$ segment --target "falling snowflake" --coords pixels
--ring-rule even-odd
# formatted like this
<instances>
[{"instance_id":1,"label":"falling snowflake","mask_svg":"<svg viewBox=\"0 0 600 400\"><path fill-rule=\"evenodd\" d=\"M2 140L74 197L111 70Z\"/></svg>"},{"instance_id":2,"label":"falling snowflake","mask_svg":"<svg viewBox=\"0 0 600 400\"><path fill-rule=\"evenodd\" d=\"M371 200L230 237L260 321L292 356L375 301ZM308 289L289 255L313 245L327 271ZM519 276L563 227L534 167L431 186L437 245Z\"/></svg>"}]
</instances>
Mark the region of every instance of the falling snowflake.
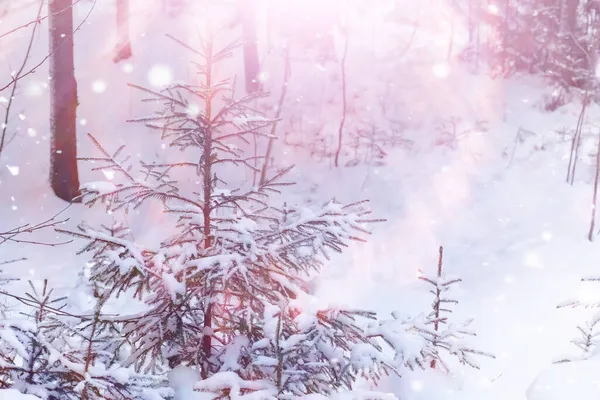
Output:
<instances>
[{"instance_id":1,"label":"falling snowflake","mask_svg":"<svg viewBox=\"0 0 600 400\"><path fill-rule=\"evenodd\" d=\"M31 137L35 137L37 134L36 130L32 128L28 128L27 131L28 135Z\"/></svg>"},{"instance_id":2,"label":"falling snowflake","mask_svg":"<svg viewBox=\"0 0 600 400\"><path fill-rule=\"evenodd\" d=\"M267 82L269 78L269 74L266 72L260 72L258 76L258 81L261 82Z\"/></svg>"},{"instance_id":3,"label":"falling snowflake","mask_svg":"<svg viewBox=\"0 0 600 400\"><path fill-rule=\"evenodd\" d=\"M87 124L87 120L85 118L81 118L83 119L80 119L80 125L85 126Z\"/></svg>"},{"instance_id":4,"label":"falling snowflake","mask_svg":"<svg viewBox=\"0 0 600 400\"><path fill-rule=\"evenodd\" d=\"M542 234L542 239L545 241L551 241L552 239L552 233L548 231L544 231Z\"/></svg>"},{"instance_id":5,"label":"falling snowflake","mask_svg":"<svg viewBox=\"0 0 600 400\"><path fill-rule=\"evenodd\" d=\"M11 175L15 176L19 175L19 166L13 165L6 165L7 168L11 174Z\"/></svg>"},{"instance_id":6,"label":"falling snowflake","mask_svg":"<svg viewBox=\"0 0 600 400\"><path fill-rule=\"evenodd\" d=\"M193 118L199 115L200 113L200 106L196 104L190 104L187 110L187 112L188 116Z\"/></svg>"},{"instance_id":7,"label":"falling snowflake","mask_svg":"<svg viewBox=\"0 0 600 400\"><path fill-rule=\"evenodd\" d=\"M131 73L133 70L133 65L130 63L125 63L122 68L125 73Z\"/></svg>"},{"instance_id":8,"label":"falling snowflake","mask_svg":"<svg viewBox=\"0 0 600 400\"><path fill-rule=\"evenodd\" d=\"M419 392L423 390L424 389L424 385L423 381L419 380L413 380L410 385L412 390L416 392Z\"/></svg>"},{"instance_id":9,"label":"falling snowflake","mask_svg":"<svg viewBox=\"0 0 600 400\"><path fill-rule=\"evenodd\" d=\"M115 171L111 170L103 169L102 171L105 176L108 180L110 180L114 179L115 173Z\"/></svg>"},{"instance_id":10,"label":"falling snowflake","mask_svg":"<svg viewBox=\"0 0 600 400\"><path fill-rule=\"evenodd\" d=\"M29 82L27 86L25 91L26 95L30 96L31 97L40 97L44 92L44 87L48 87L46 83L34 82Z\"/></svg>"},{"instance_id":11,"label":"falling snowflake","mask_svg":"<svg viewBox=\"0 0 600 400\"><path fill-rule=\"evenodd\" d=\"M168 85L172 82L173 78L171 69L169 67L162 65L154 65L148 73L148 80L150 84L154 87L163 87Z\"/></svg>"},{"instance_id":12,"label":"falling snowflake","mask_svg":"<svg viewBox=\"0 0 600 400\"><path fill-rule=\"evenodd\" d=\"M103 93L106 91L107 87L107 83L101 80L97 80L93 82L92 86L92 90L96 93Z\"/></svg>"},{"instance_id":13,"label":"falling snowflake","mask_svg":"<svg viewBox=\"0 0 600 400\"><path fill-rule=\"evenodd\" d=\"M432 72L435 77L440 79L444 79L448 77L450 73L450 68L448 64L444 63L437 63L439 64L435 64L432 68Z\"/></svg>"},{"instance_id":14,"label":"falling snowflake","mask_svg":"<svg viewBox=\"0 0 600 400\"><path fill-rule=\"evenodd\" d=\"M530 252L525 255L523 259L523 264L526 266L534 268L540 268L542 267L538 254Z\"/></svg>"}]
</instances>

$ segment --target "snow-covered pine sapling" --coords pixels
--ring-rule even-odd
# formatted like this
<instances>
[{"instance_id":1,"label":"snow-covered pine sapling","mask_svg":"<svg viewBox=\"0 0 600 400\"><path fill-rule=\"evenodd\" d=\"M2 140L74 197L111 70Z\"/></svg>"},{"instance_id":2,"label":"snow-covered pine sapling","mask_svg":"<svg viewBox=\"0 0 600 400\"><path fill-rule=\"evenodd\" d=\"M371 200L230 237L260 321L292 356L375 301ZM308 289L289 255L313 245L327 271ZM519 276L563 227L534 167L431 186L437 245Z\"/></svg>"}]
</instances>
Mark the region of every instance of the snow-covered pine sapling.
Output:
<instances>
[{"instance_id":1,"label":"snow-covered pine sapling","mask_svg":"<svg viewBox=\"0 0 600 400\"><path fill-rule=\"evenodd\" d=\"M580 336L570 341L582 351L581 355L573 357L563 357L557 360L555 363L559 363L585 359L592 355L592 353L596 352L600 337L600 312L596 312L591 319L586 322L584 326L576 326ZM567 307L574 308L578 307L591 308L595 309L600 308L600 301L584 302L577 299L570 299L559 304L556 308L563 308ZM581 279L582 282L600 282L600 276L592 275Z\"/></svg>"},{"instance_id":2,"label":"snow-covered pine sapling","mask_svg":"<svg viewBox=\"0 0 600 400\"><path fill-rule=\"evenodd\" d=\"M89 400L133 398L143 392L150 383L143 377L134 377L132 372L120 366L115 359L119 343L124 343L120 335L114 331L115 322L104 320L101 311L104 302L100 297L92 315L78 316L67 312L67 304L64 298L56 298L45 279L42 284L29 283L32 290L23 297L13 296L31 308L33 314L25 317L0 320L0 383L3 388L13 388L25 393L36 395L44 399Z\"/></svg>"},{"instance_id":3,"label":"snow-covered pine sapling","mask_svg":"<svg viewBox=\"0 0 600 400\"><path fill-rule=\"evenodd\" d=\"M596 313L590 320L586 322L585 326L577 326L579 336L572 340L571 343L575 345L581 352L578 356L572 357L564 357L554 362L557 363L561 363L587 359L596 352L600 337L600 313Z\"/></svg>"},{"instance_id":4,"label":"snow-covered pine sapling","mask_svg":"<svg viewBox=\"0 0 600 400\"><path fill-rule=\"evenodd\" d=\"M473 320L469 319L457 326L449 322L448 315L452 313L450 306L459 302L446 296L452 286L462 281L461 279L448 277L443 270L443 247L440 245L436 275L432 276L420 275L419 279L429 284L433 288L429 291L434 295L431 312L427 317L427 324L419 327L418 332L425 336L430 342L434 350L430 354L430 368L439 367L445 371L449 369L443 353L456 357L459 362L475 368L480 368L473 356L477 355L495 358L490 354L474 349L465 342L466 336L475 336L474 332L468 329Z\"/></svg>"},{"instance_id":5,"label":"snow-covered pine sapling","mask_svg":"<svg viewBox=\"0 0 600 400\"><path fill-rule=\"evenodd\" d=\"M433 287L430 292L435 296L432 305L432 310L430 317L433 323L433 330L438 333L440 324L447 323L447 317L442 317L442 313L452 313L451 309L443 305L446 304L458 304L457 300L446 298L441 295L448 291L451 285L461 282L461 279L444 279L443 268L443 247L440 245L437 269L437 273L433 278L422 275L418 278L428 283ZM430 363L431 368L436 368L436 359L432 359ZM433 344L437 348L437 337L434 337Z\"/></svg>"},{"instance_id":6,"label":"snow-covered pine sapling","mask_svg":"<svg viewBox=\"0 0 600 400\"><path fill-rule=\"evenodd\" d=\"M193 389L231 398L247 394L271 398L286 398L308 394L327 394L350 389L357 378L363 376L374 382L384 373L397 370L395 360L384 354L376 333L372 334L363 328L375 315L369 312L314 306L316 300L307 293L307 288L333 252L340 252L353 241L363 241L370 223L378 221L370 218L364 202L342 205L332 200L315 209L275 206L280 189L290 184L281 181L288 168L255 187L241 181L238 185L224 183L244 176L244 169L255 170L252 157L244 157L244 145L251 150L252 136L262 137L274 121L257 114L250 106L258 94L234 97L232 79L218 80L213 66L229 56L236 46L232 45L216 52L210 36L200 52L190 48L200 59L199 67L200 83L194 85L178 83L157 91L134 86L150 96L149 100L162 105L162 110L155 115L134 120L146 125L150 131L161 133L162 146L179 150L176 160L164 163L142 162L135 169L121 147L112 153L92 137L100 156L86 159L94 162L94 169L115 172L111 182L97 182L83 185L82 192L87 205L102 203L111 211L111 218L119 218L119 212L137 208L148 201L157 201L167 215L174 216L174 226L165 223L161 230L160 244L151 247L139 244L122 229L95 228L82 224L73 235L89 240L84 250L93 252L92 277L111 296L136 296L145 304L145 311L131 316L121 316L124 337L132 347L127 361L140 370L166 372L182 393ZM393 350L401 354L400 342L392 338ZM196 374L202 379L197 382L183 382Z\"/></svg>"}]
</instances>

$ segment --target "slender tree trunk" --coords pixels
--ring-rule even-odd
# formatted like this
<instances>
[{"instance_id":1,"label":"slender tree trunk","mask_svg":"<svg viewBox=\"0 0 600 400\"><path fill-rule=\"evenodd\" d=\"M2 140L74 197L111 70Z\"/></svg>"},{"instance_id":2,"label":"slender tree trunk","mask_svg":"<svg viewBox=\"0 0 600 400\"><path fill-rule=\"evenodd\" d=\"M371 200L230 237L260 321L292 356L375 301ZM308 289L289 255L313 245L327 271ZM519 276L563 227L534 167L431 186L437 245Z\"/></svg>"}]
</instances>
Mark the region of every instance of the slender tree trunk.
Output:
<instances>
[{"instance_id":1,"label":"slender tree trunk","mask_svg":"<svg viewBox=\"0 0 600 400\"><path fill-rule=\"evenodd\" d=\"M439 287L439 281L438 283L436 289L435 296L436 294L435 300L433 306L435 315L434 330L437 332L439 329L440 305L441 291ZM443 247L440 245L439 250L438 268L437 272L438 282L442 275L443 255ZM435 369L436 367L436 361L434 358L430 363L430 368Z\"/></svg>"},{"instance_id":2,"label":"slender tree trunk","mask_svg":"<svg viewBox=\"0 0 600 400\"><path fill-rule=\"evenodd\" d=\"M577 28L578 22L577 20L579 4L579 0L560 0L565 5L561 5L565 13L564 17L563 17L565 25L566 30L571 34L575 32Z\"/></svg>"},{"instance_id":3,"label":"slender tree trunk","mask_svg":"<svg viewBox=\"0 0 600 400\"><path fill-rule=\"evenodd\" d=\"M510 0L506 0L505 5L505 15L502 22L502 33L501 31L502 39L502 68L505 77L509 69L508 62L508 53L509 29L510 13L511 9Z\"/></svg>"},{"instance_id":4,"label":"slender tree trunk","mask_svg":"<svg viewBox=\"0 0 600 400\"><path fill-rule=\"evenodd\" d=\"M337 148L335 154L334 163L335 167L339 167L339 160L343 144L343 138L344 126L346 121L347 113L347 91L346 62L348 50L348 35L345 31L345 38L343 51L340 65L341 69L342 88L342 115L339 126L338 131L338 139Z\"/></svg>"},{"instance_id":5,"label":"slender tree trunk","mask_svg":"<svg viewBox=\"0 0 600 400\"><path fill-rule=\"evenodd\" d=\"M11 108L17 91L18 82L22 75L31 53L33 42L36 36L36 32L39 24L35 23L33 27L26 52L21 66L14 76L14 79L12 83L11 93L6 106L6 110L0 136L0 156L10 140L6 139ZM40 1L36 19L40 19L44 4L44 2Z\"/></svg>"},{"instance_id":6,"label":"slender tree trunk","mask_svg":"<svg viewBox=\"0 0 600 400\"><path fill-rule=\"evenodd\" d=\"M74 55L72 0L49 0L49 11L50 77L50 120L51 142L50 173L50 183L55 194L60 198L71 203L79 193L79 184L77 162L76 135L77 84L74 72Z\"/></svg>"},{"instance_id":7,"label":"slender tree trunk","mask_svg":"<svg viewBox=\"0 0 600 400\"><path fill-rule=\"evenodd\" d=\"M212 77L213 55L213 44L211 38L206 53L206 80L205 85L207 89L205 108L205 117L207 122L203 152L202 156L199 163L202 167L203 181L203 225L204 247L208 250L212 245L211 218L211 208L213 188L212 162L212 128L211 124L212 114ZM201 375L202 379L206 379L209 375L209 364L212 351L212 338L211 334L212 328L212 295L208 295L209 303L205 305L204 319L203 323L204 331L204 335L202 339L202 349L204 357L204 364L202 367Z\"/></svg>"},{"instance_id":8,"label":"slender tree trunk","mask_svg":"<svg viewBox=\"0 0 600 400\"><path fill-rule=\"evenodd\" d=\"M117 0L116 5L116 18L117 40L115 51L114 62L116 63L120 61L128 59L132 56L132 52L129 34L129 0Z\"/></svg>"},{"instance_id":9,"label":"slender tree trunk","mask_svg":"<svg viewBox=\"0 0 600 400\"><path fill-rule=\"evenodd\" d=\"M600 179L600 136L599 134L598 143L597 154L596 167L596 171L594 183L592 205L592 211L591 216L590 229L588 235L588 239L591 243L594 238L595 223L596 217L596 212L598 191Z\"/></svg>"},{"instance_id":10,"label":"slender tree trunk","mask_svg":"<svg viewBox=\"0 0 600 400\"><path fill-rule=\"evenodd\" d=\"M588 102L588 91L586 91L584 96L581 111L577 123L572 142L568 167L567 182L573 186L575 177L576 167L579 156L579 152L581 141L582 131L585 120L585 114Z\"/></svg>"},{"instance_id":11,"label":"slender tree trunk","mask_svg":"<svg viewBox=\"0 0 600 400\"><path fill-rule=\"evenodd\" d=\"M259 80L260 64L257 43L256 14L256 4L255 0L244 0L244 10L242 10L243 39L244 41L243 47L245 71L245 82L246 92L250 94L261 90L261 84Z\"/></svg>"},{"instance_id":12,"label":"slender tree trunk","mask_svg":"<svg viewBox=\"0 0 600 400\"><path fill-rule=\"evenodd\" d=\"M278 122L281 116L285 100L287 94L287 90L291 73L291 69L289 44L285 48L284 63L284 79L282 85L281 91L274 122L271 127L270 137L268 143L264 161L261 171L259 183L261 187L266 181L267 172L269 165Z\"/></svg>"},{"instance_id":13,"label":"slender tree trunk","mask_svg":"<svg viewBox=\"0 0 600 400\"><path fill-rule=\"evenodd\" d=\"M453 13L450 17L450 35L449 42L446 59L449 62L451 60L454 42L454 36L455 26L454 15Z\"/></svg>"},{"instance_id":14,"label":"slender tree trunk","mask_svg":"<svg viewBox=\"0 0 600 400\"><path fill-rule=\"evenodd\" d=\"M561 51L568 53L564 56L577 57L581 59L577 61L589 61L581 51L581 47L579 43L581 37L578 31L578 14L579 0L560 0L559 9L559 37L565 49ZM574 84L577 80L577 72L570 68L562 68L562 78L570 84ZM595 65L590 66L588 62L588 67L595 68ZM589 52L590 49L585 50Z\"/></svg>"}]
</instances>

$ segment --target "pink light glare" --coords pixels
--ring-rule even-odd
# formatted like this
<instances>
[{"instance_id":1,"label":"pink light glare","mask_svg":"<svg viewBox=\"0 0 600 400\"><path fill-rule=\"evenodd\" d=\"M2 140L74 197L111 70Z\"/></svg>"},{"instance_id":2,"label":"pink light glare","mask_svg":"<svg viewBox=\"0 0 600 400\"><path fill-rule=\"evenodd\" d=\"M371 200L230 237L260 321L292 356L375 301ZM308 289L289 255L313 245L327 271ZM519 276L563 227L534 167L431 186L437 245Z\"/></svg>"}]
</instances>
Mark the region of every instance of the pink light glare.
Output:
<instances>
[{"instance_id":1,"label":"pink light glare","mask_svg":"<svg viewBox=\"0 0 600 400\"><path fill-rule=\"evenodd\" d=\"M323 291L333 298L346 298L349 291L338 289L352 287L358 294L367 283L392 282L400 286L413 282L420 274L417 270L430 267L435 261L432 255L443 241L443 228L468 215L472 200L473 179L494 149L485 134L474 132L458 140L457 147L446 162L423 175L424 181L410 188L414 193L403 193L402 211L384 225L373 228L377 235L376 243L350 248L351 261L343 277L336 277L335 284ZM404 97L411 98L408 112L414 121L428 121L432 118L443 119L453 115L476 115L485 120L496 120L504 98L503 89L497 81L480 81L478 85L468 88L471 102L464 101L465 85L463 70L455 65L454 55L466 42L466 26L450 7L441 6L439 1L394 1L398 14L392 18L419 24L414 46L428 50L409 54L394 66L397 79L386 83L393 88L391 103ZM376 47L378 55L387 60L406 36L410 36L413 26L407 23L406 32L387 31L379 18L361 18L362 25L354 22L349 26L350 54L348 60L348 80L358 92L348 103L354 118L362 118L361 110L375 108L371 96L378 79L378 59L373 60ZM293 39L310 47L313 33L301 26ZM336 121L339 116L339 109L333 106L331 110L321 109L324 120ZM380 255L401 252L402 259L391 263ZM307 164L308 160L290 160L301 156L293 152L285 158L296 164ZM337 40L333 55L338 61L342 42ZM299 7L295 0L280 6L287 9ZM303 18L310 18L316 11L300 10ZM448 57L448 47L452 39L454 52ZM303 101L310 104L312 94L307 93ZM419 87L411 93L409 87ZM328 21L323 15L319 21ZM377 1L372 8L380 6ZM372 14L385 12L378 10ZM328 6L337 7L327 2Z\"/></svg>"},{"instance_id":2,"label":"pink light glare","mask_svg":"<svg viewBox=\"0 0 600 400\"><path fill-rule=\"evenodd\" d=\"M448 172L430 173L431 187L444 198L444 206L448 208L441 213L438 206L419 196L408 199L408 209L417 211L415 217L398 215L390 223L394 228L379 226L374 230L395 233L387 238L382 247L364 251L357 247L356 257L352 262L365 275L381 275L394 278L397 273L387 266L382 266L377 251L392 251L404 237L421 237L420 244L399 265L403 268L410 266L410 275L415 276L415 269L427 266L425 254L435 250L439 244L439 237L431 221L436 220L439 226L451 219L456 210L459 215L469 200L471 181L468 171L471 148L476 150L487 145L482 137L470 141L455 155L456 161L447 163L454 167ZM414 75L405 76L403 69L397 74L399 83L430 84L415 97L405 92L404 85L396 85L392 91L399 97L409 96L424 105L422 109L433 108L426 113L443 116L442 110L448 106L447 102L459 93L451 82L460 71L450 62L443 61L450 36L448 32L447 16L451 11L431 8L434 2L426 0L415 2L411 0L377 1L372 4L371 9L378 7L377 13L384 14L395 6L409 21L419 21L420 25L416 39L427 43L432 37L437 45L431 46L432 54L417 54L424 67ZM153 65L147 62L156 58L156 64L164 65L165 60L157 50L155 54L140 56L135 49L148 49L148 39L141 33L155 30L157 22L161 20L160 1L132 0L131 37L135 55L130 64L124 63L120 66L113 66L111 59L115 40L106 35L105 53L93 54L98 58L109 61L100 63L93 59L86 61L86 67L78 70L85 78L86 89L90 87L95 79L116 68L124 80L147 85L149 73ZM260 4L270 4L272 16L267 20L262 14L257 17L265 22L258 29L268 28L267 23L293 26L294 37L298 44L295 51L301 46L319 46L332 37L327 35L334 22L341 20L343 15L347 14L350 2L331 0L263 0ZM367 36L363 32L374 31L372 42L381 48L381 54L386 54L392 42L396 40L396 47L402 47L404 36L389 36L382 44L377 37L384 32L374 19L366 19L365 26L351 26L349 30L351 47L348 62L348 79L353 87L367 86L379 79L369 67L363 68L372 55L368 50ZM193 45L198 38L200 22L192 25L185 20L178 28L177 37ZM84 114L89 120L90 126L101 141L105 131L107 136L113 131L101 125L99 118L90 110ZM495 95L498 89L491 85L471 89L480 92L478 106L486 107L486 97ZM323 109L321 119L336 122L339 116L339 103L335 103L331 110ZM133 108L132 117L139 106L135 100L118 99L121 109ZM356 104L350 101L357 118L363 118L360 105L365 104L372 106L374 102L366 96L362 104ZM334 60L339 57L340 41L327 49ZM277 14L272 11L285 12L286 19L273 22ZM307 136L314 134L310 125L304 124L303 131ZM45 89L36 85L31 94L40 95ZM300 85L307 83L307 75L294 79ZM427 10L427 17L416 15L415 9ZM420 120L425 114L417 110L413 119ZM179 69L173 72L178 79L185 76ZM271 68L262 72L267 77L277 69ZM414 60L398 63L400 69ZM191 106L189 111L193 116L197 111L195 106ZM349 183L347 188L348 192L357 185ZM460 32L461 28L457 19L456 31ZM328 70L334 71L337 64L333 64ZM271 81L280 82L276 74ZM83 118L80 125L85 125L88 120ZM327 80L329 76L322 73L322 79ZM457 33L456 44L461 40ZM283 157L290 162L295 162L288 157ZM444 29L438 29L441 21ZM429 16L430 7L434 18ZM132 72L131 78L124 75ZM316 81L311 83L316 86L320 83ZM112 81L110 91L115 87ZM144 57L145 62L140 61L140 57ZM133 143L132 150L138 144ZM171 66L176 67L175 60Z\"/></svg>"}]
</instances>

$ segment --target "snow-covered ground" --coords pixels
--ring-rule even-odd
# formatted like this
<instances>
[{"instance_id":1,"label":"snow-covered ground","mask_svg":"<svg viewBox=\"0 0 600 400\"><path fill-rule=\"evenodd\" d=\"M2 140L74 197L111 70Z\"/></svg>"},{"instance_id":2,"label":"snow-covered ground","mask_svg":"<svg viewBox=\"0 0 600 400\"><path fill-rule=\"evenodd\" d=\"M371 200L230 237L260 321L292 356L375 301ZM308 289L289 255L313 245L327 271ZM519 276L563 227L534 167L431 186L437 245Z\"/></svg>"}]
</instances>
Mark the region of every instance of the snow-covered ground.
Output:
<instances>
[{"instance_id":1,"label":"snow-covered ground","mask_svg":"<svg viewBox=\"0 0 600 400\"><path fill-rule=\"evenodd\" d=\"M548 114L539 105L548 88L538 79L521 77L503 81L466 72L457 62L446 64L435 50L446 46L444 29L421 31L406 61L387 63L386 45L371 46L382 35L390 34L406 42L412 29L385 31L374 12L371 38L357 29L349 44L348 74L352 108L351 129L370 124L389 126L392 118L403 122L402 137L414 144L409 148L388 148L382 165L358 165L333 168L329 159L318 161L307 150L281 143L276 146L276 164L297 164L291 176L297 183L289 192L287 200L294 203L320 202L332 197L345 201L370 199L374 216L387 221L376 224L367 244L356 244L326 266L316 292L329 302L376 310L384 315L394 310L410 315L428 311L432 299L419 278L420 270L433 272L437 266L437 248L444 245L446 272L464 279L454 296L460 301L453 314L458 320L473 316L477 347L495 355L495 359L482 359L480 370L458 369L451 378L436 371L418 371L384 382L383 389L393 391L403 400L483 399L542 400L571 398L551 388L569 380L573 367L568 364L551 367L553 359L578 352L569 342L577 333L575 327L593 314L592 310L557 309L558 304L569 299L600 300L595 284L581 283L580 277L599 273L600 246L587 240L591 210L592 186L596 137L586 138L575 185L565 184L570 141L559 132L575 127L580 106L575 103ZM174 20L164 16L158 1L132 0L133 58L120 64L113 64L113 3L99 2L76 36L76 69L79 92L79 153L89 156L93 148L84 136L89 132L112 149L125 142L131 155L164 157L162 149L154 147L143 128L123 121L147 113L148 109L126 84L159 85L167 81L193 79L188 53L164 36L165 32L194 43L199 32L200 5ZM66 205L52 196L47 184L49 151L47 65L21 81L9 122L9 133L18 133L0 158L0 228L7 228L48 218ZM292 70L290 101L282 116L291 141L307 144L320 132L335 132L340 119L339 66L336 62L315 65L298 62ZM74 252L82 245L76 241L62 246L41 247L7 244L0 247L0 261L27 257L27 261L6 265L4 273L30 279L48 278L57 286L69 292L86 260ZM23 29L0 40L1 51L11 60L0 83L11 80L7 72L20 62L30 30ZM137 238L151 240L163 217L148 207L130 221ZM60 215L70 218L68 226L105 216L75 204ZM264 58L274 105L281 73L275 53ZM436 121L457 118L457 137L448 145L440 144ZM6 31L32 17L33 8L3 16L0 31ZM34 46L32 65L47 53L44 22ZM77 21L83 21L94 2L82 1L75 6ZM107 179L81 163L81 181ZM587 113L591 128L600 120L600 109L594 105ZM393 118L382 114L379 101L388 102ZM46 231L34 237L46 240L63 240ZM581 393L588 395L599 385L591 380ZM597 379L575 371L576 381ZM12 391L0 391L0 399L13 399ZM422 43L436 43L425 49Z\"/></svg>"}]
</instances>

